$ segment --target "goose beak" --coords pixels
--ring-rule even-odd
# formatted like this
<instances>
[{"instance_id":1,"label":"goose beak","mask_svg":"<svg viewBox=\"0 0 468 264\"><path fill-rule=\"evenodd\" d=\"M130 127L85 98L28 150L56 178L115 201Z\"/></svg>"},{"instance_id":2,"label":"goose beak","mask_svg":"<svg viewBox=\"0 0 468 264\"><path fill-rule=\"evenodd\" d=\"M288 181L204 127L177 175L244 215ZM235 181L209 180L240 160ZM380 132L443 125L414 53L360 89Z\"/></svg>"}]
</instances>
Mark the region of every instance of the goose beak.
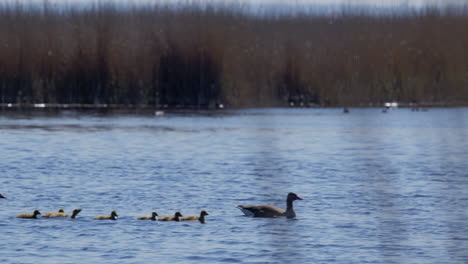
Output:
<instances>
[{"instance_id":1,"label":"goose beak","mask_svg":"<svg viewBox=\"0 0 468 264\"><path fill-rule=\"evenodd\" d=\"M298 196L297 195L296 200L302 200L304 199L300 197Z\"/></svg>"}]
</instances>

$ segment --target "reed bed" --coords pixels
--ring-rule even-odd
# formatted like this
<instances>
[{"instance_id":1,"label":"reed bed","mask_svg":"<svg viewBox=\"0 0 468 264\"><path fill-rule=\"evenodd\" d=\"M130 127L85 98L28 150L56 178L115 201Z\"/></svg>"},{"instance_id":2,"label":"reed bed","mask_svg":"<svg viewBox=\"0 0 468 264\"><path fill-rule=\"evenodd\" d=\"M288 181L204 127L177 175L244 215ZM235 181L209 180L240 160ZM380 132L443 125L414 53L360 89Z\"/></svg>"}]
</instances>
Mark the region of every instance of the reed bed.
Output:
<instances>
[{"instance_id":1,"label":"reed bed","mask_svg":"<svg viewBox=\"0 0 468 264\"><path fill-rule=\"evenodd\" d=\"M309 11L280 12L270 9L252 11L247 4L169 4L165 3L133 5L97 4L82 6L75 5L56 7L45 2L41 5L24 5L17 3L0 4L0 104L28 104L141 105L158 107L214 107L219 104L235 107L255 107L292 105L355 106L379 105L386 101L414 102L419 104L464 105L468 104L468 7L432 7L385 12L369 12L361 10L344 10L324 13Z\"/></svg>"}]
</instances>

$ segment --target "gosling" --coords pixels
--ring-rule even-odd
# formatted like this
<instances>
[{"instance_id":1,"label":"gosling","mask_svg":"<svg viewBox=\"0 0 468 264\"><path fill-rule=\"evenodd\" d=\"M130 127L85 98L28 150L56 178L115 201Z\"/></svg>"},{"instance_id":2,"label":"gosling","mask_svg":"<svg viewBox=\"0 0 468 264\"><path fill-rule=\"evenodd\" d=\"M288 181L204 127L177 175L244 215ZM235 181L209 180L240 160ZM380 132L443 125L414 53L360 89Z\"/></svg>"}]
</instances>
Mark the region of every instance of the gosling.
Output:
<instances>
[{"instance_id":1,"label":"gosling","mask_svg":"<svg viewBox=\"0 0 468 264\"><path fill-rule=\"evenodd\" d=\"M200 216L193 215L185 216L180 219L182 221L198 221L203 224L205 223L205 216L209 215L205 210L201 210L200 215Z\"/></svg>"},{"instance_id":2,"label":"gosling","mask_svg":"<svg viewBox=\"0 0 468 264\"><path fill-rule=\"evenodd\" d=\"M156 218L158 215L156 211L152 211L152 215L150 216L142 216L138 217L138 220L150 220L155 221L158 219Z\"/></svg>"},{"instance_id":3,"label":"gosling","mask_svg":"<svg viewBox=\"0 0 468 264\"><path fill-rule=\"evenodd\" d=\"M61 215L65 214L64 210L65 209L61 208L57 211L59 212L47 212L43 214L41 214L41 217L47 218L58 217L64 217Z\"/></svg>"},{"instance_id":4,"label":"gosling","mask_svg":"<svg viewBox=\"0 0 468 264\"><path fill-rule=\"evenodd\" d=\"M33 214L26 213L22 213L17 215L16 218L33 219L37 219L39 215L40 215L42 214L38 211L40 210L34 210Z\"/></svg>"},{"instance_id":5,"label":"gosling","mask_svg":"<svg viewBox=\"0 0 468 264\"><path fill-rule=\"evenodd\" d=\"M170 216L170 215L163 216L159 218L158 217L158 221L178 221L176 222L180 221L180 217L182 217L182 214L178 211L176 212L175 212L174 216Z\"/></svg>"},{"instance_id":6,"label":"gosling","mask_svg":"<svg viewBox=\"0 0 468 264\"><path fill-rule=\"evenodd\" d=\"M42 215L42 217L49 218L59 218L70 217L71 219L75 219L77 215L81 212L81 209L75 209L73 210L71 215L69 214L64 213L63 209L60 209L58 213L46 213Z\"/></svg>"},{"instance_id":7,"label":"gosling","mask_svg":"<svg viewBox=\"0 0 468 264\"><path fill-rule=\"evenodd\" d=\"M93 219L98 220L117 220L118 215L117 214L115 210L114 209L111 213L111 215L100 215L93 218Z\"/></svg>"}]
</instances>

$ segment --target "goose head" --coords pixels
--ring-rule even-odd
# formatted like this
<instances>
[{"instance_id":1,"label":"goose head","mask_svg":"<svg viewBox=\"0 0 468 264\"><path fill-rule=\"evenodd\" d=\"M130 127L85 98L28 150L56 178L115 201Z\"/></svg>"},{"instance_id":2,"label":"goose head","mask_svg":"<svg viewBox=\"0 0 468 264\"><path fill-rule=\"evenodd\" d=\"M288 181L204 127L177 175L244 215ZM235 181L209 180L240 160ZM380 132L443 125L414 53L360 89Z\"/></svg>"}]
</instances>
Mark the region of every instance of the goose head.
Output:
<instances>
[{"instance_id":1,"label":"goose head","mask_svg":"<svg viewBox=\"0 0 468 264\"><path fill-rule=\"evenodd\" d=\"M72 215L71 218L75 218L81 211L81 209L75 209L72 211Z\"/></svg>"},{"instance_id":2,"label":"goose head","mask_svg":"<svg viewBox=\"0 0 468 264\"><path fill-rule=\"evenodd\" d=\"M115 218L119 217L118 216L115 210L114 209L111 213L111 217Z\"/></svg>"},{"instance_id":3,"label":"goose head","mask_svg":"<svg viewBox=\"0 0 468 264\"><path fill-rule=\"evenodd\" d=\"M292 192L290 193L289 193L287 197L287 201L302 200L304 200L296 194L297 193Z\"/></svg>"},{"instance_id":4,"label":"goose head","mask_svg":"<svg viewBox=\"0 0 468 264\"><path fill-rule=\"evenodd\" d=\"M184 216L178 211L177 212L176 211L174 215L176 218Z\"/></svg>"},{"instance_id":5,"label":"goose head","mask_svg":"<svg viewBox=\"0 0 468 264\"><path fill-rule=\"evenodd\" d=\"M200 216L205 216L210 215L204 210L203 209L200 213Z\"/></svg>"}]
</instances>

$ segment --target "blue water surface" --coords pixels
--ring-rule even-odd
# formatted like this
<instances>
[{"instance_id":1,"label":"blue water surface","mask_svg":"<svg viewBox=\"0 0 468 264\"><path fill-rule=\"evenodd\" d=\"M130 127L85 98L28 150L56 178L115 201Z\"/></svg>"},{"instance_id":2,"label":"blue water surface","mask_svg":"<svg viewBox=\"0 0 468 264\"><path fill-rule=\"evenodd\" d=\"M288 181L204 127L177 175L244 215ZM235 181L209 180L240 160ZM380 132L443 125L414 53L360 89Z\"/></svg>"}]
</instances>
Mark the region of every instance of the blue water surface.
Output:
<instances>
[{"instance_id":1,"label":"blue water surface","mask_svg":"<svg viewBox=\"0 0 468 264\"><path fill-rule=\"evenodd\" d=\"M468 263L468 108L440 108L421 113L399 108L384 115L379 108L353 109L346 115L339 109L258 109L199 112L190 111L168 112L161 117L149 113L106 113L69 111L29 113L14 111L0 113L0 192L9 198L0 200L0 263L306 263ZM240 204L270 204L284 207L287 192L297 192L304 200L295 202L296 220L247 218L235 207ZM208 210L207 223L138 221L137 217L155 210L161 215L167 215L179 210L185 215L198 214L201 209ZM38 209L43 213L54 211L62 207L69 213L74 207L83 209L76 219L45 219L31 220L14 218L17 214ZM120 216L117 221L96 221L91 218L96 215L108 214L115 209Z\"/></svg>"}]
</instances>

